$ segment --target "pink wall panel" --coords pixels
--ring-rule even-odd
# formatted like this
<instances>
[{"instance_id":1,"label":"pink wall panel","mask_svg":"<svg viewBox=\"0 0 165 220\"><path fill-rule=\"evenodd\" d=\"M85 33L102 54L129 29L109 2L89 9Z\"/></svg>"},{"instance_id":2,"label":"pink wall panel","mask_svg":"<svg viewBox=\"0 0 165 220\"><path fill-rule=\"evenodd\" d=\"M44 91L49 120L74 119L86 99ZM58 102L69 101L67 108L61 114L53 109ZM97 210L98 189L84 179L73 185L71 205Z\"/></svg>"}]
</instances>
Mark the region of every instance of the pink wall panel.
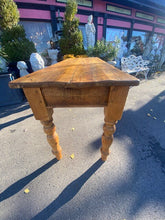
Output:
<instances>
[{"instance_id":1,"label":"pink wall panel","mask_svg":"<svg viewBox=\"0 0 165 220\"><path fill-rule=\"evenodd\" d=\"M105 12L106 10L106 2L104 1L97 0L93 0L93 9L94 11L98 11Z\"/></svg>"},{"instance_id":2,"label":"pink wall panel","mask_svg":"<svg viewBox=\"0 0 165 220\"><path fill-rule=\"evenodd\" d=\"M91 11L91 13L94 11L96 11L118 16L123 17L127 17L136 19L138 23L138 20L146 21L146 19L140 18L136 18L135 16L136 10L137 9L124 6L106 1L98 0L93 0L93 8L88 7L78 6L79 9L82 9L87 11ZM20 9L21 18L40 19L46 19L46 20L50 19L50 12L48 11L44 11L29 9ZM126 15L108 11L106 11L106 4L108 4L108 3L118 7L122 7L127 9L131 9L132 11L132 15ZM41 4L62 6L65 7L66 5L67 4L55 2L57 1L55 0L40 1L38 0L13 0L16 2L29 3L29 5L32 3L37 4ZM114 26L121 27L130 28L130 23L128 22L124 22L112 20L108 20L108 25L112 25ZM139 24L135 24L134 27L134 28L138 29L151 31L152 29L152 27L151 26L143 25L139 26ZM83 16L80 17L79 15L77 16L80 18L80 22L85 23L87 22L87 19ZM152 14L142 11L140 11L140 12L149 14L154 16L155 18L155 20L154 21L150 21L148 22L155 23L156 23L156 15ZM98 18L98 24L103 24L103 17L101 21L100 18ZM112 22L115 21L115 23ZM122 0L121 3L122 5Z\"/></svg>"},{"instance_id":3,"label":"pink wall panel","mask_svg":"<svg viewBox=\"0 0 165 220\"><path fill-rule=\"evenodd\" d=\"M165 34L165 29L157 28L156 27L154 32Z\"/></svg>"},{"instance_id":4,"label":"pink wall panel","mask_svg":"<svg viewBox=\"0 0 165 220\"><path fill-rule=\"evenodd\" d=\"M88 21L88 16L86 15L81 15L77 14L76 17L80 19L78 20L82 23L87 23ZM64 12L60 12L60 16L64 18ZM56 12L56 17L58 17L58 12Z\"/></svg>"},{"instance_id":5,"label":"pink wall panel","mask_svg":"<svg viewBox=\"0 0 165 220\"><path fill-rule=\"evenodd\" d=\"M44 19L49 20L51 19L50 12L50 11L35 10L33 9L19 9L20 15L21 18L25 18L38 19Z\"/></svg>"},{"instance_id":6,"label":"pink wall panel","mask_svg":"<svg viewBox=\"0 0 165 220\"><path fill-rule=\"evenodd\" d=\"M99 25L98 25L97 30L97 39L100 40L102 39L103 35L103 26Z\"/></svg>"},{"instance_id":7,"label":"pink wall panel","mask_svg":"<svg viewBox=\"0 0 165 220\"><path fill-rule=\"evenodd\" d=\"M86 15L76 15L76 17L78 17L80 22L83 23L87 23L88 21L88 16Z\"/></svg>"},{"instance_id":8,"label":"pink wall panel","mask_svg":"<svg viewBox=\"0 0 165 220\"><path fill-rule=\"evenodd\" d=\"M121 27L130 28L131 26L131 24L132 23L123 21L111 19L107 19L107 25L112 26Z\"/></svg>"},{"instance_id":9,"label":"pink wall panel","mask_svg":"<svg viewBox=\"0 0 165 220\"><path fill-rule=\"evenodd\" d=\"M141 24L135 23L134 25L134 29L144 30L148 31L152 31L152 26Z\"/></svg>"},{"instance_id":10,"label":"pink wall panel","mask_svg":"<svg viewBox=\"0 0 165 220\"><path fill-rule=\"evenodd\" d=\"M87 23L88 21L88 16L84 15L78 15L77 13L76 17L79 18L79 22L83 23ZM60 16L64 18L64 13L62 12L60 12ZM58 17L58 12L56 12L56 17Z\"/></svg>"}]
</instances>

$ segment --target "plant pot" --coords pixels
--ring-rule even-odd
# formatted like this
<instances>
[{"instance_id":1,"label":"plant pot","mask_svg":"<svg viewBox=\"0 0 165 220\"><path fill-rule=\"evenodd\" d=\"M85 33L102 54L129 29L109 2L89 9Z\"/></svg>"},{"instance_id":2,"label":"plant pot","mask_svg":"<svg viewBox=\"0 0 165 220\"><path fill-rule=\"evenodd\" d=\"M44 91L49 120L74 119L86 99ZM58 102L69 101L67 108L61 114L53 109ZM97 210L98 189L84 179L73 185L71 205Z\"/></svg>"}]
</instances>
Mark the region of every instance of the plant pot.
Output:
<instances>
[{"instance_id":1,"label":"plant pot","mask_svg":"<svg viewBox=\"0 0 165 220\"><path fill-rule=\"evenodd\" d=\"M22 89L10 89L8 85L8 83L14 79L13 75L8 73L5 73L0 75L0 106L4 106L9 105L21 103L25 98L24 94L23 93Z\"/></svg>"},{"instance_id":2,"label":"plant pot","mask_svg":"<svg viewBox=\"0 0 165 220\"><path fill-rule=\"evenodd\" d=\"M15 79L20 77L19 70L17 67L17 62L10 62L8 65L8 72L13 74L13 75Z\"/></svg>"}]
</instances>

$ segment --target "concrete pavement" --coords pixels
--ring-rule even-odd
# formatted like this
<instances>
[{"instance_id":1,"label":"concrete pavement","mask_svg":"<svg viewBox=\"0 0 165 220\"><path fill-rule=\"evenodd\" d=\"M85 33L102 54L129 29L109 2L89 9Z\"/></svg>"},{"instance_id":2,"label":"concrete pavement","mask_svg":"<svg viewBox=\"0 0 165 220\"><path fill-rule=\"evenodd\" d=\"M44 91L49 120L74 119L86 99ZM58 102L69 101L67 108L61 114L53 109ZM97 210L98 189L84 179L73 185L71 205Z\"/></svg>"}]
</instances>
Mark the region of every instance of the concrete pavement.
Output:
<instances>
[{"instance_id":1,"label":"concrete pavement","mask_svg":"<svg viewBox=\"0 0 165 220\"><path fill-rule=\"evenodd\" d=\"M40 122L35 120L27 103L6 107L0 107L0 154L1 158L0 163L0 220L30 220L28 219L70 220L165 220L165 103L165 72L161 75L147 81L142 81L138 87L131 87L122 119L118 122L114 140L108 160L104 163L100 160L100 152L102 129L104 117L103 108L69 108L63 109L59 108L54 110L54 119L60 139L60 144L63 150L63 160L57 161L51 153L51 149L48 144ZM73 160L69 157L73 152L75 156ZM23 193L26 188L30 190L27 194Z\"/></svg>"}]
</instances>

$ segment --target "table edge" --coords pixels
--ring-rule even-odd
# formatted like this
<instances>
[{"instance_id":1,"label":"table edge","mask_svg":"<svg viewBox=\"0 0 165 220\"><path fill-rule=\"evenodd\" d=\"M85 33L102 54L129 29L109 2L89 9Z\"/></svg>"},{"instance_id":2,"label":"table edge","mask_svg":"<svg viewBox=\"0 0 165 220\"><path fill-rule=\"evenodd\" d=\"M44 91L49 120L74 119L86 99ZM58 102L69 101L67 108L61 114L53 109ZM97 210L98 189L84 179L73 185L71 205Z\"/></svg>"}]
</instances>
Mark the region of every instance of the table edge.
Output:
<instances>
[{"instance_id":1,"label":"table edge","mask_svg":"<svg viewBox=\"0 0 165 220\"><path fill-rule=\"evenodd\" d=\"M131 86L138 86L141 80L137 79L132 81L124 80L126 81L122 80L123 81L110 80L94 82L80 82L76 83L72 82L73 83L61 82L35 82L31 83L19 82L15 82L13 81L9 82L9 87L12 88L35 88L52 87L56 87L73 88L82 88L96 86Z\"/></svg>"}]
</instances>

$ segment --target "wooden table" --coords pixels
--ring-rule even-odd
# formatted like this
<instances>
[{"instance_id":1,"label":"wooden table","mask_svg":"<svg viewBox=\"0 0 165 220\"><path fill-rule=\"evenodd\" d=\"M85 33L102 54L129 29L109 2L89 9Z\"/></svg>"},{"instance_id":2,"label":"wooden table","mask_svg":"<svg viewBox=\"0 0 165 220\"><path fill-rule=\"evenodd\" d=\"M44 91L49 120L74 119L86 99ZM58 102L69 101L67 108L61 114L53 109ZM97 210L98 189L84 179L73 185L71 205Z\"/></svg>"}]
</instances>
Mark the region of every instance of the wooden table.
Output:
<instances>
[{"instance_id":1,"label":"wooden table","mask_svg":"<svg viewBox=\"0 0 165 220\"><path fill-rule=\"evenodd\" d=\"M52 152L59 161L62 157L61 148L59 144L59 138L56 132L56 128L53 122L52 116L54 107L104 107L105 121L103 128L101 155L102 160L105 161L109 153L109 148L113 140L113 134L115 131L115 124L121 119L125 103L130 86L135 86L139 84L139 79L127 74L98 58L92 57L94 58L78 58L68 59L43 69L15 80L9 83L10 88L22 88L25 94L36 119L36 120L40 120L44 128L44 131L47 135L47 139L52 148Z\"/></svg>"}]
</instances>

